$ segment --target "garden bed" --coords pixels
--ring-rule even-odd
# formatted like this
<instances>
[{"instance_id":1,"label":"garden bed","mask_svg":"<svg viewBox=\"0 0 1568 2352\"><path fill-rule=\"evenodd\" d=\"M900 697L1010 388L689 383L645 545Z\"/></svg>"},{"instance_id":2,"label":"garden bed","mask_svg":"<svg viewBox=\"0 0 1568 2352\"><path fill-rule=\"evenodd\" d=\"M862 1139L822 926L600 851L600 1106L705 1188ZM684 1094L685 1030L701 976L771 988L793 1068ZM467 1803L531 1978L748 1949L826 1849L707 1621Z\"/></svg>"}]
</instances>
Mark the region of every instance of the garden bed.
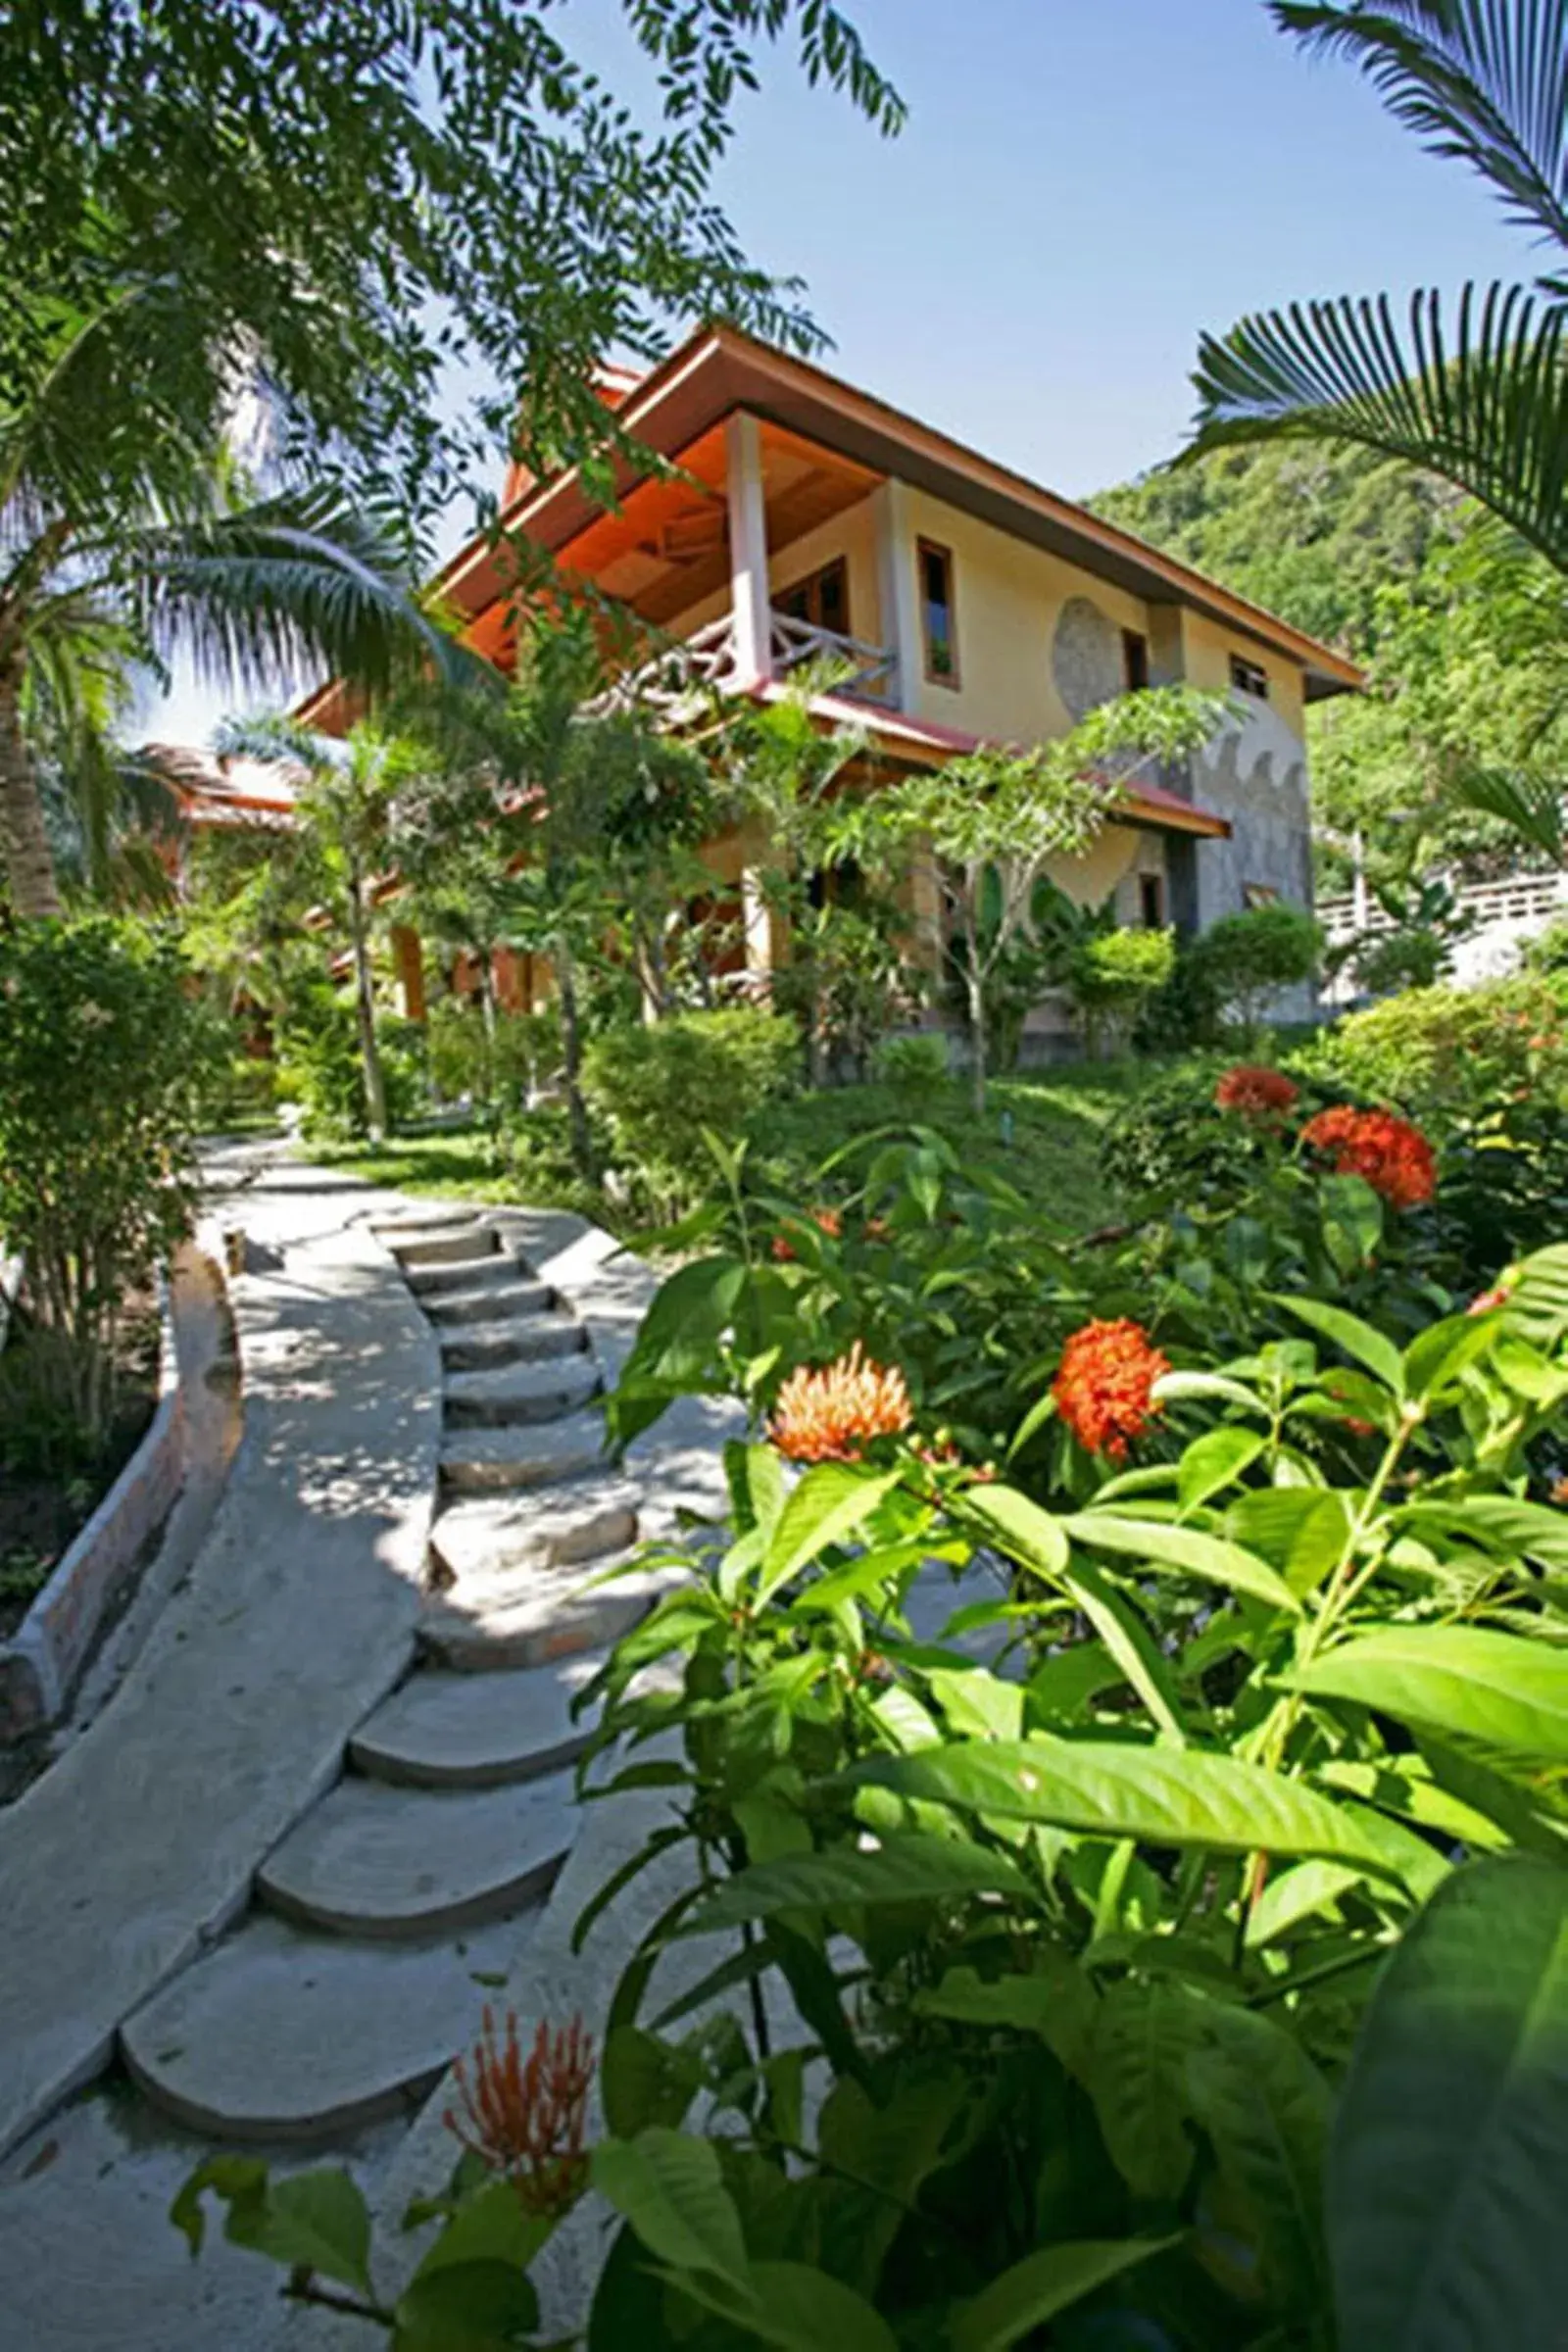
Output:
<instances>
[{"instance_id":1,"label":"garden bed","mask_svg":"<svg viewBox=\"0 0 1568 2352\"><path fill-rule=\"evenodd\" d=\"M160 1324L155 1299L148 1294L134 1301L122 1335L118 1366L119 1403L103 1445L94 1455L84 1456L57 1427L24 1429L0 1460L0 1641L13 1635L70 1546L132 1458L152 1420L160 1398ZM15 1336L0 1363L8 1418L17 1429L20 1414L13 1388L25 1389L25 1339Z\"/></svg>"}]
</instances>

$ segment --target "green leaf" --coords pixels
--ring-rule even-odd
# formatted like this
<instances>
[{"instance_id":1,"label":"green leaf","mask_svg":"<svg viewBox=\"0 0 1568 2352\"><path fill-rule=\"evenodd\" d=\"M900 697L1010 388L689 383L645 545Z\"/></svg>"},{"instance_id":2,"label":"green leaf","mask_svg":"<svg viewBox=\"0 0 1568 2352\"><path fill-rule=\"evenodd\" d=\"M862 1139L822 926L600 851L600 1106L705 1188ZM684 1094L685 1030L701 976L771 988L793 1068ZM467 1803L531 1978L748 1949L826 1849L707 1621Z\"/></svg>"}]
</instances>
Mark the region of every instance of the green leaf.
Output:
<instances>
[{"instance_id":1,"label":"green leaf","mask_svg":"<svg viewBox=\"0 0 1568 2352\"><path fill-rule=\"evenodd\" d=\"M1250 1492L1239 1496L1226 1512L1226 1529L1238 1542L1265 1557L1282 1573L1294 1592L1304 1597L1342 1556L1351 1525L1348 1502L1340 1491L1298 1486Z\"/></svg>"},{"instance_id":2,"label":"green leaf","mask_svg":"<svg viewBox=\"0 0 1568 2352\"><path fill-rule=\"evenodd\" d=\"M1260 1414L1266 1414L1266 1408L1258 1396L1240 1381L1220 1374L1181 1370L1165 1374L1154 1384L1152 1395L1156 1402L1199 1400L1231 1402Z\"/></svg>"},{"instance_id":3,"label":"green leaf","mask_svg":"<svg viewBox=\"0 0 1568 2352\"><path fill-rule=\"evenodd\" d=\"M1163 1978L1149 1982L1127 1977L1109 1987L1100 2000L1089 2055L1089 2086L1106 2148L1125 2180L1139 2196L1168 2200L1179 2195L1191 2172L1196 2147L1183 2123L1187 2114L1186 2072L1202 2008L1184 1985Z\"/></svg>"},{"instance_id":4,"label":"green leaf","mask_svg":"<svg viewBox=\"0 0 1568 2352\"><path fill-rule=\"evenodd\" d=\"M1211 1496L1236 1482L1264 1449L1265 1440L1261 1433L1230 1425L1211 1430L1189 1445L1180 1459L1177 1500L1184 1515L1209 1500Z\"/></svg>"},{"instance_id":5,"label":"green leaf","mask_svg":"<svg viewBox=\"0 0 1568 2352\"><path fill-rule=\"evenodd\" d=\"M897 2352L896 2338L885 2321L860 2294L824 2272L802 2262L767 2260L753 2264L753 2278L760 2314L747 2323L761 2341L793 2352Z\"/></svg>"},{"instance_id":6,"label":"green leaf","mask_svg":"<svg viewBox=\"0 0 1568 2352\"><path fill-rule=\"evenodd\" d=\"M1462 1314L1444 1318L1423 1331L1404 1352L1405 1378L1410 1396L1423 1401L1441 1396L1447 1386L1492 1348L1497 1332L1492 1317Z\"/></svg>"},{"instance_id":7,"label":"green leaf","mask_svg":"<svg viewBox=\"0 0 1568 2352\"><path fill-rule=\"evenodd\" d=\"M967 1514L980 1520L990 1536L1011 1556L1060 1587L1088 1618L1102 1643L1162 1731L1179 1742L1186 1737L1180 1704L1168 1664L1130 1601L1123 1598L1093 1564L1072 1558L1063 1523L1009 1488L992 1487L971 1492L964 1499Z\"/></svg>"},{"instance_id":8,"label":"green leaf","mask_svg":"<svg viewBox=\"0 0 1568 2352\"><path fill-rule=\"evenodd\" d=\"M1041 2248L1000 2274L980 2294L958 2308L953 2323L954 2352L1004 2352L1061 2312L1133 2266L1179 2242L1175 2235L1154 2239L1069 2242Z\"/></svg>"},{"instance_id":9,"label":"green leaf","mask_svg":"<svg viewBox=\"0 0 1568 2352\"><path fill-rule=\"evenodd\" d=\"M694 2052L670 2045L657 2034L634 2025L616 2026L606 2041L601 2070L601 2091L607 2125L615 2138L630 2139L649 2125L675 2126L681 2123L702 2082L702 2065Z\"/></svg>"},{"instance_id":10,"label":"green leaf","mask_svg":"<svg viewBox=\"0 0 1568 2352\"><path fill-rule=\"evenodd\" d=\"M1332 1649L1291 1679L1295 1688L1316 1696L1348 1699L1435 1731L1549 1763L1568 1763L1568 1651L1504 1633L1460 1626L1391 1626Z\"/></svg>"},{"instance_id":11,"label":"green leaf","mask_svg":"<svg viewBox=\"0 0 1568 2352\"><path fill-rule=\"evenodd\" d=\"M1248 2010L1213 2003L1205 2018L1202 2040L1188 2063L1187 2087L1192 2113L1215 2149L1222 2173L1239 2195L1262 2261L1263 2277L1274 2303L1315 2320L1329 2303L1326 2255L1320 2213L1325 2141L1333 2103L1328 2083L1290 2032Z\"/></svg>"},{"instance_id":12,"label":"green leaf","mask_svg":"<svg viewBox=\"0 0 1568 2352\"><path fill-rule=\"evenodd\" d=\"M1038 1945L1032 1954L1029 1974L1006 1975L989 1983L968 1966L950 1969L937 1986L916 1990L911 2005L917 2013L981 2027L1008 2028L1040 2036L1071 2073L1083 2073L1099 1999L1092 1981L1078 1963L1054 1945Z\"/></svg>"},{"instance_id":13,"label":"green leaf","mask_svg":"<svg viewBox=\"0 0 1568 2352\"><path fill-rule=\"evenodd\" d=\"M1265 1561L1228 1541L1158 1520L1142 1521L1110 1512L1090 1511L1065 1518L1061 1524L1076 1542L1135 1559L1153 1571L1176 1569L1298 1615L1301 1606L1293 1591Z\"/></svg>"},{"instance_id":14,"label":"green leaf","mask_svg":"<svg viewBox=\"0 0 1568 2352\"><path fill-rule=\"evenodd\" d=\"M1345 1865L1310 1858L1270 1877L1249 1917L1245 1937L1249 1949L1261 1949L1313 1913L1325 1908L1361 1882L1362 1873Z\"/></svg>"},{"instance_id":15,"label":"green leaf","mask_svg":"<svg viewBox=\"0 0 1568 2352\"><path fill-rule=\"evenodd\" d=\"M1389 2352L1520 2352L1559 2341L1568 2301L1568 2236L1562 2219L1562 2152L1568 2145L1568 1871L1537 1859L1497 1857L1455 1872L1407 1933L1374 1990L1344 2089L1330 2147L1325 2207L1342 2343Z\"/></svg>"},{"instance_id":16,"label":"green leaf","mask_svg":"<svg viewBox=\"0 0 1568 2352\"><path fill-rule=\"evenodd\" d=\"M492 2262L509 2264L518 2273L525 2270L554 2231L555 2222L527 2213L511 2180L492 2180L459 2205L414 2274L416 2279L451 2267Z\"/></svg>"},{"instance_id":17,"label":"green leaf","mask_svg":"<svg viewBox=\"0 0 1568 2352\"><path fill-rule=\"evenodd\" d=\"M989 1891L1030 1896L1030 1884L1011 1860L966 1840L907 1834L888 1838L878 1846L864 1851L845 1846L808 1855L791 1855L736 1873L690 1917L681 1933L695 1936L782 1913L806 1910L820 1912L879 1904L964 1898Z\"/></svg>"},{"instance_id":18,"label":"green leaf","mask_svg":"<svg viewBox=\"0 0 1568 2352\"><path fill-rule=\"evenodd\" d=\"M756 1592L758 1606L831 1544L851 1538L899 1483L899 1470L875 1476L836 1463L822 1463L808 1470L787 1498L770 1539Z\"/></svg>"},{"instance_id":19,"label":"green leaf","mask_svg":"<svg viewBox=\"0 0 1568 2352\"><path fill-rule=\"evenodd\" d=\"M528 2339L539 2323L538 2297L524 2271L501 2260L483 2258L445 2265L432 2272L421 2267L396 2305L392 2352L502 2352ZM515 2190L506 2187L515 2205Z\"/></svg>"},{"instance_id":20,"label":"green leaf","mask_svg":"<svg viewBox=\"0 0 1568 2352\"><path fill-rule=\"evenodd\" d=\"M1404 1367L1398 1348L1387 1337L1346 1310L1316 1299L1279 1295L1273 1300L1363 1365L1397 1399L1404 1396Z\"/></svg>"},{"instance_id":21,"label":"green leaf","mask_svg":"<svg viewBox=\"0 0 1568 2352\"><path fill-rule=\"evenodd\" d=\"M631 2140L609 2139L592 2151L592 2185L631 2224L643 2245L660 2261L678 2271L712 2274L750 2295L749 2272L738 2212L723 2183L718 2156L709 2141L662 2127L649 2127Z\"/></svg>"},{"instance_id":22,"label":"green leaf","mask_svg":"<svg viewBox=\"0 0 1568 2352\"><path fill-rule=\"evenodd\" d=\"M907 1798L931 1800L985 1814L1057 1824L1082 1833L1240 1853L1263 1849L1275 1854L1317 1855L1357 1865L1381 1877L1395 1875L1366 1830L1306 1785L1223 1754L1040 1737L1022 1743L973 1742L899 1756L867 1759L839 1777L844 1785L881 1785Z\"/></svg>"},{"instance_id":23,"label":"green leaf","mask_svg":"<svg viewBox=\"0 0 1568 2352\"><path fill-rule=\"evenodd\" d=\"M1568 1569L1568 1513L1510 1495L1484 1494L1451 1501L1422 1499L1400 1507L1396 1516L1397 1527L1419 1533L1447 1534L1461 1538L1507 1561L1530 1557L1548 1567Z\"/></svg>"},{"instance_id":24,"label":"green leaf","mask_svg":"<svg viewBox=\"0 0 1568 2352\"><path fill-rule=\"evenodd\" d=\"M182 2185L171 2209L171 2218L198 2251L204 2234L199 2199L209 2188L228 2205L224 2234L231 2242L265 2254L287 2268L307 2270L370 2295L368 2265L370 2223L364 2197L348 2173L327 2168L271 2181L265 2162L221 2155L199 2167Z\"/></svg>"}]
</instances>

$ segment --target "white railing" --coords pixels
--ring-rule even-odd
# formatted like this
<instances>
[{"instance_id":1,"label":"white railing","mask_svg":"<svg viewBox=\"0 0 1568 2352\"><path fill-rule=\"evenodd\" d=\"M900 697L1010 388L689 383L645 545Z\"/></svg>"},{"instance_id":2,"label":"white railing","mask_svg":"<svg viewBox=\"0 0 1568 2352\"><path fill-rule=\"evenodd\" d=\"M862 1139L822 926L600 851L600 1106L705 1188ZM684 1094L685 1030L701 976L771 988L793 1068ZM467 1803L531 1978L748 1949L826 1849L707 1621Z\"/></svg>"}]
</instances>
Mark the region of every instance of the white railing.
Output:
<instances>
[{"instance_id":1,"label":"white railing","mask_svg":"<svg viewBox=\"0 0 1568 2352\"><path fill-rule=\"evenodd\" d=\"M1506 974L1517 966L1523 947L1554 920L1568 914L1568 875L1544 872L1462 886L1454 894L1457 913L1469 918L1467 927L1453 942L1447 979L1463 988ZM1353 894L1318 900L1315 910L1331 946L1360 935L1387 933L1396 927L1393 918L1370 896L1359 909ZM1350 972L1343 970L1323 993L1326 1003L1340 1006L1353 1001L1356 987Z\"/></svg>"},{"instance_id":2,"label":"white railing","mask_svg":"<svg viewBox=\"0 0 1568 2352\"><path fill-rule=\"evenodd\" d=\"M621 677L589 707L599 716L638 707L650 709L675 726L698 718L714 698L733 693L753 681L740 675L733 613L725 613L678 644L671 645ZM837 672L832 691L853 699L890 704L896 700L897 659L892 650L871 645L775 611L770 613L770 655L774 675L783 678L809 663L831 663Z\"/></svg>"}]
</instances>

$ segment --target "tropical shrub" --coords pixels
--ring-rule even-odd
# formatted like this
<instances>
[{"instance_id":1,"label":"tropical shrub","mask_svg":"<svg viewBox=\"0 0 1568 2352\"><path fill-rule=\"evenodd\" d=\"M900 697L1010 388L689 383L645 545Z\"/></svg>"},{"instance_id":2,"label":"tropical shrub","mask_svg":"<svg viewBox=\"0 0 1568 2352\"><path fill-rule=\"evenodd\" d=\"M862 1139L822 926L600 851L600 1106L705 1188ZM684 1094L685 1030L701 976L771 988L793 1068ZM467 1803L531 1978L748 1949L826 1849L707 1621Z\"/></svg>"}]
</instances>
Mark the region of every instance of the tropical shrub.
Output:
<instances>
[{"instance_id":1,"label":"tropical shrub","mask_svg":"<svg viewBox=\"0 0 1568 2352\"><path fill-rule=\"evenodd\" d=\"M1319 926L1305 910L1281 903L1257 906L1220 918L1191 943L1188 953L1191 988L1197 1000L1209 1005L1222 1033L1235 1031L1248 1040L1257 1037L1272 1001L1283 991L1313 980L1322 957L1323 940Z\"/></svg>"},{"instance_id":2,"label":"tropical shrub","mask_svg":"<svg viewBox=\"0 0 1568 2352\"><path fill-rule=\"evenodd\" d=\"M584 1054L583 1089L589 1106L608 1131L615 1165L642 1203L658 1215L676 1214L694 1199L713 1169L704 1136L733 1137L765 1102L786 1090L797 1077L801 1036L794 1022L781 1015L741 1008L720 1012L680 1014L652 1025L614 1027L591 1042Z\"/></svg>"},{"instance_id":3,"label":"tropical shrub","mask_svg":"<svg viewBox=\"0 0 1568 2352\"><path fill-rule=\"evenodd\" d=\"M1219 1055L1187 1058L1142 1088L1111 1122L1101 1148L1101 1166L1107 1183L1134 1201L1221 1199L1236 1200L1257 1180L1268 1156L1280 1141L1278 1122L1231 1115L1216 1102L1216 1091L1228 1066Z\"/></svg>"},{"instance_id":4,"label":"tropical shrub","mask_svg":"<svg viewBox=\"0 0 1568 2352\"><path fill-rule=\"evenodd\" d=\"M297 1103L302 1113L302 1132L309 1141L345 1141L367 1135L368 1121L360 1035L353 1004L325 986L298 993L276 1036L276 1091L279 1102ZM416 1113L422 1093L421 1050L414 1035L417 1024L381 1022L377 1027L378 1056L389 1130L405 1127Z\"/></svg>"},{"instance_id":5,"label":"tropical shrub","mask_svg":"<svg viewBox=\"0 0 1568 2352\"><path fill-rule=\"evenodd\" d=\"M1123 928L1093 935L1075 947L1067 966L1067 987L1083 1025L1089 1053L1095 1057L1122 1043L1148 1002L1170 981L1175 966L1175 940L1172 931Z\"/></svg>"},{"instance_id":6,"label":"tropical shrub","mask_svg":"<svg viewBox=\"0 0 1568 2352\"><path fill-rule=\"evenodd\" d=\"M875 1081L888 1086L917 1102L946 1084L950 1075L950 1051L947 1036L939 1031L888 1037L876 1049L871 1066Z\"/></svg>"},{"instance_id":7,"label":"tropical shrub","mask_svg":"<svg viewBox=\"0 0 1568 2352\"><path fill-rule=\"evenodd\" d=\"M24 1259L24 1303L29 1317L59 1343L51 1352L70 1412L90 1443L101 1434L113 1409L116 1339L131 1292L146 1283L188 1225L193 1198L193 1137L212 1030L192 1000L188 973L172 937L100 914L74 922L27 923L0 936L0 1234Z\"/></svg>"},{"instance_id":8,"label":"tropical shrub","mask_svg":"<svg viewBox=\"0 0 1568 2352\"><path fill-rule=\"evenodd\" d=\"M1485 1114L1509 1099L1568 1100L1568 1027L1561 985L1530 973L1464 990L1445 986L1412 990L1351 1014L1293 1058L1292 1066L1326 1086L1337 1086L1373 1101L1392 1102L1443 1128Z\"/></svg>"}]
</instances>

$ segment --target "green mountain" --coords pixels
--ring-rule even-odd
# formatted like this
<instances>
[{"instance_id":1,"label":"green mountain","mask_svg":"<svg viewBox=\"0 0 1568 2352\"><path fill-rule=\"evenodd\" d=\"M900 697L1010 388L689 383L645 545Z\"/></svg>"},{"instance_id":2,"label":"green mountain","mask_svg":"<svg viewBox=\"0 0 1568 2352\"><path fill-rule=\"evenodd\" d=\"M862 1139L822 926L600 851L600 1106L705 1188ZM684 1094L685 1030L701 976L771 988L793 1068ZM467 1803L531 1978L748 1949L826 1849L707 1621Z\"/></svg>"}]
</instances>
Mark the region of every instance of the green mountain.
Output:
<instances>
[{"instance_id":1,"label":"green mountain","mask_svg":"<svg viewBox=\"0 0 1568 2352\"><path fill-rule=\"evenodd\" d=\"M1378 638L1378 592L1392 584L1419 581L1433 557L1455 537L1460 495L1432 477L1358 450L1277 442L1254 449L1222 450L1191 465L1157 471L1091 499L1092 510L1192 564L1313 635L1363 657Z\"/></svg>"}]
</instances>

